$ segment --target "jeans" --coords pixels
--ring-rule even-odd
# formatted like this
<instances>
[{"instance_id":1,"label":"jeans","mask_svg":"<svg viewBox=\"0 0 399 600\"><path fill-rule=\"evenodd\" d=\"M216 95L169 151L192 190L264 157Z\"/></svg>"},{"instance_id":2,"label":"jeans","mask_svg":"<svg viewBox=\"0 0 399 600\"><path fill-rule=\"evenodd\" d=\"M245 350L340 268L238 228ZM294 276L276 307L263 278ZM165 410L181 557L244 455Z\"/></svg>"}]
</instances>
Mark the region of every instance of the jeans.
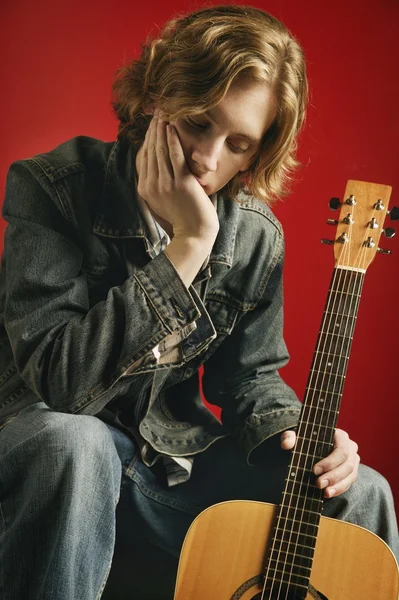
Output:
<instances>
[{"instance_id":1,"label":"jeans","mask_svg":"<svg viewBox=\"0 0 399 600\"><path fill-rule=\"evenodd\" d=\"M207 506L228 499L251 499L279 503L290 453L280 450L278 437L265 443L264 451L269 457L266 465L250 467L232 438L224 438L196 457L191 479L186 483L168 489L160 466L150 469L140 461L134 441L122 431L104 423L96 417L59 413L50 409L42 402L24 409L0 431L0 597L5 600L172 600L179 553L187 529L195 516ZM392 497L387 481L372 469L362 466L358 480L346 494L324 502L324 514L362 525L378 534L399 554L398 535Z\"/></svg>"}]
</instances>

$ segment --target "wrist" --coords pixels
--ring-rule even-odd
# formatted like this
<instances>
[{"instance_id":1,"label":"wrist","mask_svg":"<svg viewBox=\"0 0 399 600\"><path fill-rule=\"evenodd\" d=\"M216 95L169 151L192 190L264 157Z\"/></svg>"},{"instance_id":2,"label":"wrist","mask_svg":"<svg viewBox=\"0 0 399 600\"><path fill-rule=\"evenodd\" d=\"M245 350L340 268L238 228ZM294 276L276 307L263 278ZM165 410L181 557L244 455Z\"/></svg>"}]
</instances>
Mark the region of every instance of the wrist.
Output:
<instances>
[{"instance_id":1,"label":"wrist","mask_svg":"<svg viewBox=\"0 0 399 600\"><path fill-rule=\"evenodd\" d=\"M212 249L215 238L210 236L206 238L202 237L188 236L174 237L164 252L172 263L186 287L189 287L205 261Z\"/></svg>"}]
</instances>

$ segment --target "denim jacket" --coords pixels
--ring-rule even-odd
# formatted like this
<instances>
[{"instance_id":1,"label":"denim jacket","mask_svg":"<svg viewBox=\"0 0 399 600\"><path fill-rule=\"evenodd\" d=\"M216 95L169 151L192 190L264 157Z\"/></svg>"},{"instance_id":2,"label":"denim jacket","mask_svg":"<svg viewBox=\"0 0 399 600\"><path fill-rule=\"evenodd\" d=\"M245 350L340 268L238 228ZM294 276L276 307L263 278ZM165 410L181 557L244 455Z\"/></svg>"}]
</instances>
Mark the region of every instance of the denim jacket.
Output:
<instances>
[{"instance_id":1,"label":"denim jacket","mask_svg":"<svg viewBox=\"0 0 399 600\"><path fill-rule=\"evenodd\" d=\"M282 335L282 275L284 243L281 227L269 208L243 191L237 203L219 191L217 205L220 229L207 265L187 290L165 252L150 260L145 248L146 234L136 201L135 148L125 140L107 143L87 137L77 137L44 154L10 165L2 214L7 223L0 275L0 422L5 422L25 406L40 400L59 412L99 415L118 410L129 424L134 423L148 455L142 458L152 465L152 452L186 456L200 452L221 436L236 435L250 462L250 452L268 437L296 425L301 405L293 392L280 378L278 371L289 359ZM206 399L221 408L221 423L202 403L197 370L204 364L202 383Z\"/></svg>"}]
</instances>

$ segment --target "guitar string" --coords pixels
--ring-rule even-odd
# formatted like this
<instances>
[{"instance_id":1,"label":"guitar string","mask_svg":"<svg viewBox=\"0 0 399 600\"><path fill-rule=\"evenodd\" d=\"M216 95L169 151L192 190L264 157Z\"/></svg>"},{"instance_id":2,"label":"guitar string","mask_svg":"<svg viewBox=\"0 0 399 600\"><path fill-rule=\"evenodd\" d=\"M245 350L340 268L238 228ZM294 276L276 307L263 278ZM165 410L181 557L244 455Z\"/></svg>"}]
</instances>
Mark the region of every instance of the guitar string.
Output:
<instances>
[{"instance_id":1,"label":"guitar string","mask_svg":"<svg viewBox=\"0 0 399 600\"><path fill-rule=\"evenodd\" d=\"M317 369L318 365L317 354L314 363L314 368L309 383L309 392L308 397L310 401L308 408L309 415L305 422L303 434L301 454L305 456L305 464L303 468L300 486L306 490L304 504L319 515L321 498L315 497L313 489L305 479L309 476L305 469L310 463L310 457L312 457L312 466L322 457L316 455L317 448L311 435L314 430L314 422L326 422L331 424L331 416L335 420L335 408L326 402L321 405L318 397L318 405L314 406L314 399L321 390L326 390L327 397L331 378L331 372ZM331 290L325 310L319 337L323 342L322 353L319 357L325 356L328 362L332 349L335 326L334 320L340 319L336 305L340 298L336 295L337 285L339 290L342 278L347 275L335 269L331 283ZM304 510L303 505L299 509L299 531L303 532L304 536L314 535L315 523L311 523L309 517L304 520ZM320 428L318 432L320 443L325 447L328 428L322 427L322 437L320 437ZM291 584L294 563L292 561L289 576L288 584ZM305 556L297 561L298 566L303 570ZM298 555L298 540L294 545L293 554ZM329 330L332 334L329 339L326 334ZM285 591L287 597L289 588ZM309 417L313 412L313 418ZM321 345L319 340L318 348ZM309 503L309 493L311 497ZM341 361L342 355L338 360ZM329 349L327 347L329 341Z\"/></svg>"},{"instance_id":2,"label":"guitar string","mask_svg":"<svg viewBox=\"0 0 399 600\"><path fill-rule=\"evenodd\" d=\"M341 332L344 328L343 338L349 340L349 344L346 353L339 356L336 369L331 371L325 370L329 363L326 356L324 370L317 370L313 375L314 385L314 396L316 390L330 390L327 393L337 394L337 382L340 395L342 395L344 381L338 382L339 372L343 369L339 364L343 357L344 365L348 360L351 343L355 326L355 319L354 315L357 315L361 291L364 279L364 273L352 272L347 269L340 268L335 270L331 285L333 291L338 283L338 288L334 291L350 290L344 304L349 314L341 313L339 304L342 296L335 294L333 304L338 304L338 307L333 305L330 315L330 321L325 329L327 320L325 317L322 323L321 334L325 333L329 331L334 332L336 326L339 326ZM364 268L366 248L364 243L364 239L358 252L355 261L359 261L360 268ZM330 404L328 409L329 417L333 416L335 426L339 410L337 405L331 412ZM347 254L347 262L350 262L350 250L351 246L345 246L340 256ZM316 461L316 447L314 444L313 465ZM298 565L303 567L304 561L300 557ZM333 339L331 336L329 353L333 346ZM311 438L308 437L309 446L312 446ZM332 357L330 365L333 365L334 360ZM324 437L327 433L326 427L324 430ZM332 324L334 317L337 322ZM307 423L312 423L309 417ZM355 304L355 311L353 311L353 304ZM340 405L340 398L336 401ZM293 552L297 553L297 546ZM322 375L321 383L318 381ZM325 445L325 437L322 444ZM337 356L334 351L333 356ZM325 310L328 311L328 305ZM308 526L306 532L308 535Z\"/></svg>"},{"instance_id":3,"label":"guitar string","mask_svg":"<svg viewBox=\"0 0 399 600\"><path fill-rule=\"evenodd\" d=\"M349 274L348 270L345 270L345 274L344 272L343 274L341 268L338 273L338 283L342 278L342 276L347 279L349 275ZM335 286L334 285L337 281L337 273L336 271L333 279L332 286L333 287ZM350 315L345 325L345 329L347 329L348 323L353 329L353 324L350 323ZM355 274L355 283L354 281L355 288L358 278ZM331 378L331 371L328 375L330 381L329 382L330 384ZM319 377L320 373L316 374L316 379ZM358 300L359 298L357 294L354 297ZM323 373L323 379L325 378L326 374L327 373ZM352 304L353 295L350 299ZM298 541L297 543L296 541L295 547L297 548ZM309 449L306 454L309 456ZM338 314L338 318L343 315ZM302 482L301 482L303 485L303 475L302 478ZM303 564L302 558L300 561ZM335 381L338 378L336 377L335 377ZM326 312L328 308L327 306L326 310ZM331 315L330 317L330 322L331 320ZM312 438L309 438L309 442L310 440ZM290 580L291 578L291 573L290 575ZM325 440L322 441L325 443ZM334 298L335 302L336 298ZM338 411L334 411L332 412L336 412ZM343 359L346 360L348 359ZM334 419L336 418L335 416ZM314 500L313 498L312 501ZM303 515L303 510L302 513Z\"/></svg>"},{"instance_id":4,"label":"guitar string","mask_svg":"<svg viewBox=\"0 0 399 600\"><path fill-rule=\"evenodd\" d=\"M293 460L296 453L298 456L298 446L299 448L299 453L298 460L301 455L306 455L304 449L305 439L301 437L298 439L296 447L293 453ZM288 514L293 507L291 502L292 498L292 490L290 495L288 494L289 501L288 502ZM297 497L296 505L293 511L293 520L295 520L296 514L298 510L299 498ZM308 391L304 401L308 401L313 392L308 387ZM322 337L319 337L318 344L316 351L320 349L320 344ZM300 486L304 487L303 486L304 470L302 476L302 481L298 482ZM288 478L293 472L292 465L290 465L289 473ZM289 549L290 546L292 536L290 536L287 545ZM278 592L280 595L282 582L280 580L280 584ZM275 562L280 562L280 552ZM271 591L271 595L274 591L274 579L273 584ZM291 582L292 568L291 569L290 577L288 584ZM325 313L326 315L329 308L327 303L327 305ZM285 533L285 526L283 529L283 537ZM329 299L329 304L332 297L330 294ZM297 518L298 522L301 522L301 520ZM295 490L295 481L293 486ZM288 586L286 592L288 594ZM305 431L307 427L306 425ZM287 558L285 562L287 562Z\"/></svg>"},{"instance_id":5,"label":"guitar string","mask_svg":"<svg viewBox=\"0 0 399 600\"><path fill-rule=\"evenodd\" d=\"M346 268L345 270L339 269L338 278L338 283L342 283L342 277L344 277L344 280L350 278L350 273ZM359 279L358 274L355 274L354 281L354 286L355 290L354 290L356 293L356 286L360 283L359 289L360 288L361 289L363 277L360 277L360 282ZM345 329L347 329L349 323L349 328L352 328L352 334L354 327L354 323L350 323L351 317L350 315L345 324ZM350 301L352 305L353 298L355 298L355 304L358 304L360 297L360 295L355 293L355 295L350 296ZM348 250L347 254L351 253L350 252L350 247L349 247L345 245L341 254L346 254L345 250ZM332 287L334 287L334 285L337 281L337 272L335 272L333 278ZM330 371L328 374L329 381L328 384L330 384L332 375ZM365 249L364 244L361 249L363 249L363 252L361 252L364 256L365 252ZM337 376L335 378L334 386L333 390L334 389L336 384ZM323 374L323 380L326 376L326 372L325 371ZM345 316L347 315L343 315L337 314L338 318L341 316ZM317 380L320 374L320 372L319 371L316 378ZM344 290L347 284L344 282ZM296 542L295 546L297 547L298 542ZM262 594L262 598L264 598L264 594ZM302 478L302 482L300 483L303 483L303 475ZM334 298L334 303L336 299L337 298ZM348 358L344 358L345 361ZM302 560L302 558L300 562L304 562ZM291 578L291 572L290 574L290 580ZM359 256L359 251L358 253L358 258ZM330 317L330 322L331 320L331 315ZM323 324L325 320L324 318L323 322ZM307 424L305 430L308 426ZM312 438L309 438L309 442L310 440ZM304 443L304 441L302 445L303 447ZM307 453L309 457L309 453L307 452ZM327 308L326 306L326 310L327 312ZM341 388L342 390L342 386L341 384ZM323 411L325 410L323 407ZM338 411L334 411L332 412L336 412ZM325 439L323 442L325 443ZM302 513L303 515L303 511L302 509ZM292 573L292 569L291 567L291 571ZM342 357L341 355L340 360ZM314 458L316 458L315 455ZM331 343L330 346L331 348ZM334 419L336 418L335 416Z\"/></svg>"},{"instance_id":6,"label":"guitar string","mask_svg":"<svg viewBox=\"0 0 399 600\"><path fill-rule=\"evenodd\" d=\"M348 353L339 354L335 369L327 371L326 366L333 365L335 359L329 356L336 356L336 339L334 345L334 331L338 325L344 338L348 339L348 334L352 333L354 328L353 311L353 299L357 303L359 299L358 291L359 275L348 270L335 269L331 284L331 291L335 293L328 298L320 334L325 340L323 351L325 363L323 367L323 355L319 355L319 361L315 360L314 371L310 379L310 385L313 390L310 410L312 407L314 396L322 390L326 390L326 396L330 393L336 394L342 392L343 382L339 382L340 374L348 359ZM320 402L311 420L310 415L307 420L304 435L303 446L307 445L306 452L302 453L309 459L313 443L312 466L322 457L316 455L317 447L309 433L308 429L314 427L314 421L326 421L326 412L328 423L335 426L338 413L336 403L323 404L320 418ZM341 296L337 292L349 289L349 296L345 300L345 311L341 313L340 308ZM328 429L324 426L323 433L324 439L319 436L322 446L326 446L326 437ZM305 522L305 536L309 534L309 517ZM297 561L303 571L305 556ZM306 487L306 499L311 488L307 482ZM329 348L326 348L328 342L327 333L331 333ZM305 472L303 470L301 485L303 488ZM293 567L292 562L289 580L290 585ZM297 541L293 553L297 555ZM315 498L313 496L310 502L314 502ZM337 382L340 389L337 392ZM302 524L304 511L302 510ZM319 515L319 505L317 511ZM311 524L313 529L315 524ZM343 365L339 364L343 361Z\"/></svg>"},{"instance_id":7,"label":"guitar string","mask_svg":"<svg viewBox=\"0 0 399 600\"><path fill-rule=\"evenodd\" d=\"M334 296L332 310L329 316L329 321L327 325L327 318L323 318L321 333L332 332L329 348L325 361L324 368L320 360L322 369L317 370L313 375L314 383L314 396L316 390L325 390L329 393L342 395L344 381L340 380L343 366L345 370L348 360L353 336L364 277L364 273L354 272L347 269L336 268L332 279L331 288L337 292ZM326 366L334 364L334 358L328 359L328 355L337 356L333 347L333 338L336 325L343 333L338 334L350 342L345 352L339 356L335 370L327 371ZM366 248L364 239L357 253L354 263L358 262L359 267L364 269ZM339 411L340 397L333 404L333 411L330 403L328 408L329 418L333 417L335 427ZM348 254L346 262L350 264L350 252L351 246L345 246L341 255ZM321 457L316 457L316 445L314 445L312 465ZM348 290L348 297L343 296L339 292L343 290ZM325 427L323 445L325 445L327 430ZM303 560L299 559L299 565L303 567ZM343 358L343 365L339 364ZM346 298L343 303L341 298ZM311 446L311 438L308 438ZM312 422L309 417L308 423Z\"/></svg>"},{"instance_id":8,"label":"guitar string","mask_svg":"<svg viewBox=\"0 0 399 600\"><path fill-rule=\"evenodd\" d=\"M287 494L289 499L288 504L288 514L292 509L293 515L293 520L296 520L301 523L304 518L298 518L296 513L302 510L302 516L303 514L303 507L299 506L300 499L297 495L296 505L293 509L292 500L293 492ZM299 445L301 445L299 451L299 456L308 454L308 452L304 452L304 446L306 442L306 436L298 440ZM330 294L325 313L326 315L329 311L329 305L331 302L332 297ZM304 487L303 482L305 471L302 471L302 480L298 483L300 487ZM309 390L306 396L305 401L312 395L314 396L314 391ZM276 576L274 576L271 591L271 595L275 590L275 582ZM293 565L291 562L291 570L288 583L289 585L291 582ZM288 541L287 546L292 547L291 534ZM280 556L281 549L275 562L281 562ZM278 593L280 594L283 581L280 581ZM319 350L322 336L318 339L318 345L317 350ZM313 426L309 420L305 428L305 432L309 425ZM298 446L294 450L293 455L298 454ZM293 472L290 465L289 475ZM284 525L283 532L284 537L286 527ZM284 567L287 562L287 557L284 562ZM290 589L287 586L286 595ZM297 541L294 548L297 548L298 543ZM306 493L305 500L307 500L307 491ZM293 486L295 489L295 481ZM265 583L267 584L267 579ZM324 412L325 407L323 409Z\"/></svg>"},{"instance_id":9,"label":"guitar string","mask_svg":"<svg viewBox=\"0 0 399 600\"><path fill-rule=\"evenodd\" d=\"M357 315L364 278L366 263L366 255L367 249L366 245L367 229L362 242L355 258L355 265L358 260L358 268L361 268L363 272L351 273L350 269L337 269L334 273L339 275L338 279L339 289L340 291L343 282L343 289L349 289L349 315L340 314L338 305L338 310L333 312L337 314L337 318L344 322L344 327L345 331L342 337L349 339L349 343L347 357L344 356L344 362L348 360L356 322L356 316L354 319L353 315ZM317 381L320 375L320 371L317 372L315 385L315 389L330 389L332 379L334 379L332 388L336 394L338 374L338 369L336 369L335 380L332 372L321 371L322 375L322 383L320 387ZM341 254L348 254L347 262L350 262L350 250L351 246L346 246ZM333 276L332 289L334 289L337 277ZM342 380L339 384L341 395L344 383ZM339 411L335 410L334 420L336 421ZM303 567L303 559L299 558L299 565ZM315 464L316 455L314 454L313 459L313 464ZM324 318L321 331L323 332L323 325L326 323ZM327 388L324 380L327 376ZM347 283L348 278L353 287ZM353 313L353 301L355 305L355 310ZM342 332L341 323L337 323L340 327ZM338 303L341 297L338 295ZM330 349L331 351L332 341L331 339ZM340 319L341 316L347 320ZM314 447L314 453L316 452L316 447ZM310 424L310 419L306 422ZM323 431L326 435L327 430ZM332 318L330 318L330 327ZM296 547L294 553L298 550Z\"/></svg>"}]
</instances>

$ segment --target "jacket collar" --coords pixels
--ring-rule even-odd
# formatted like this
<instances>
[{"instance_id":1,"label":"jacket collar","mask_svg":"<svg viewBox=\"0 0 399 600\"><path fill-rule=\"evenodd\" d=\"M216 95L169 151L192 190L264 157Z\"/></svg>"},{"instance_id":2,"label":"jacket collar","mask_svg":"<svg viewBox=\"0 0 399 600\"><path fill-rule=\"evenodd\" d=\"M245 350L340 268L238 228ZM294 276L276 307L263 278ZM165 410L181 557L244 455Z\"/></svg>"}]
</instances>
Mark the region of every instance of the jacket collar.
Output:
<instances>
[{"instance_id":1,"label":"jacket collar","mask_svg":"<svg viewBox=\"0 0 399 600\"><path fill-rule=\"evenodd\" d=\"M136 197L137 182L135 164L135 160L138 147L125 140L119 140L113 145L107 162L103 191L98 212L93 225L93 233L101 237L114 238L146 238L146 229L137 204ZM221 226L210 256L208 264L213 263L223 264L229 268L232 266L239 215L240 205L219 192L217 206L218 215Z\"/></svg>"}]
</instances>

